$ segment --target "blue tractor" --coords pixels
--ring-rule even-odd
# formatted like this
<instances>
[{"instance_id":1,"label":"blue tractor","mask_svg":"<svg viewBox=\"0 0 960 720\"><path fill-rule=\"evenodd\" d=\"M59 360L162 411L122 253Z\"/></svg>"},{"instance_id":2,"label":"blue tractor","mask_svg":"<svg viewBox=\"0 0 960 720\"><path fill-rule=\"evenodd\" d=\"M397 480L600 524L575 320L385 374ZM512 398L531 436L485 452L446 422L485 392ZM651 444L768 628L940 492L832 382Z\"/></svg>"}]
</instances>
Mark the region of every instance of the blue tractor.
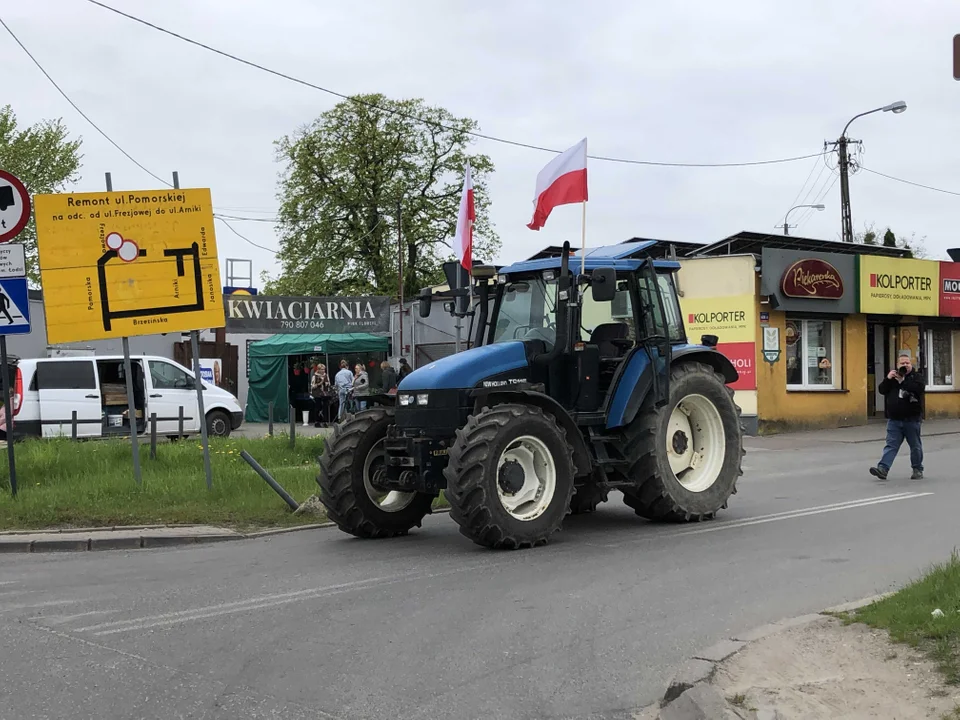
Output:
<instances>
[{"instance_id":1,"label":"blue tractor","mask_svg":"<svg viewBox=\"0 0 960 720\"><path fill-rule=\"evenodd\" d=\"M739 409L728 386L739 378L734 366L716 348L717 336L703 336L699 345L687 340L676 291L677 261L650 258L651 241L596 248L570 262L569 243L559 256L521 262L506 267L474 266L473 348L431 363L404 377L393 400L349 416L336 426L320 462L320 496L329 516L343 531L366 539L403 535L421 523L442 490L463 535L485 547L512 549L544 545L568 515L593 511L614 489L622 492L627 505L649 520L684 522L711 519L735 491L744 452ZM431 292L425 289L420 295L420 315L430 315Z\"/></svg>"}]
</instances>

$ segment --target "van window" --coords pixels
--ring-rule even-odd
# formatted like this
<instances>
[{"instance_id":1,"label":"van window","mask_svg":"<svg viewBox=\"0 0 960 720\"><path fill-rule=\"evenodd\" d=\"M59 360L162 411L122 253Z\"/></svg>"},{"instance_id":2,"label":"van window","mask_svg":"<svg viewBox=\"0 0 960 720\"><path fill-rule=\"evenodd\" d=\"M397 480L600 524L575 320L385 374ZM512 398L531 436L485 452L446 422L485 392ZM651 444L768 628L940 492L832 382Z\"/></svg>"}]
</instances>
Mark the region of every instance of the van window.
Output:
<instances>
[{"instance_id":1,"label":"van window","mask_svg":"<svg viewBox=\"0 0 960 720\"><path fill-rule=\"evenodd\" d=\"M157 389L193 389L192 378L181 369L171 363L162 361L150 360L149 365L153 386Z\"/></svg>"},{"instance_id":2,"label":"van window","mask_svg":"<svg viewBox=\"0 0 960 720\"><path fill-rule=\"evenodd\" d=\"M36 377L39 390L74 389L97 389L94 364L89 361L38 361Z\"/></svg>"}]
</instances>

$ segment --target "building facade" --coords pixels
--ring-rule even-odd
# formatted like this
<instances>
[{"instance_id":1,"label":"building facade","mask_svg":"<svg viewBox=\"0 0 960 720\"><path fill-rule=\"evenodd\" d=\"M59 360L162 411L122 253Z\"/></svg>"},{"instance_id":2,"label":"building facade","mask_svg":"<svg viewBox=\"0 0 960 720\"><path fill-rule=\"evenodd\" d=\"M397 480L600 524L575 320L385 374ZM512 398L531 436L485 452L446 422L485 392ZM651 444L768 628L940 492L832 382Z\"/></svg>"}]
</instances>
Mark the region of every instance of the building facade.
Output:
<instances>
[{"instance_id":1,"label":"building facade","mask_svg":"<svg viewBox=\"0 0 960 720\"><path fill-rule=\"evenodd\" d=\"M688 336L695 341L705 332L719 336L719 347L741 371L741 379L734 387L748 433L760 434L861 425L884 416L884 399L876 390L881 379L896 366L897 355L907 353L927 381L926 418L960 417L960 382L956 370L956 358L960 350L960 263L913 259L898 249L743 233L720 243L702 247L681 260L679 278Z\"/></svg>"}]
</instances>

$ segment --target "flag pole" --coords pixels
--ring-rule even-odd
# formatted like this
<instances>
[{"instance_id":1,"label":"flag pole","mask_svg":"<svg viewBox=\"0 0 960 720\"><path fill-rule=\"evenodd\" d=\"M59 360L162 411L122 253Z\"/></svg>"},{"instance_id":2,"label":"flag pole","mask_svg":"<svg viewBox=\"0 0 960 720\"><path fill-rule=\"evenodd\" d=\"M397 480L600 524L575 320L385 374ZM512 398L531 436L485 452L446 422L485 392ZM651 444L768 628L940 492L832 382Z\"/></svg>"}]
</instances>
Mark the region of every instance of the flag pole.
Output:
<instances>
[{"instance_id":1,"label":"flag pole","mask_svg":"<svg viewBox=\"0 0 960 720\"><path fill-rule=\"evenodd\" d=\"M586 241L586 199L584 199L582 203L581 242L582 247L581 254L581 275L585 275L585 263ZM587 142L585 138L584 143L585 169L586 167Z\"/></svg>"}]
</instances>

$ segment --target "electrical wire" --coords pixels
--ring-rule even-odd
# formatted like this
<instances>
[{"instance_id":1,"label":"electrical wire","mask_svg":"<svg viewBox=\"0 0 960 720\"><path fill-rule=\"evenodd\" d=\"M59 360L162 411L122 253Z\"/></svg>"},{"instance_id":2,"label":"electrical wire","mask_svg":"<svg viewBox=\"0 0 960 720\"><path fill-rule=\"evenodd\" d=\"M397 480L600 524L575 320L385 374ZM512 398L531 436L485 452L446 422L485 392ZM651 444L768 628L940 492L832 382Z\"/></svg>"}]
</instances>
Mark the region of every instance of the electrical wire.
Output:
<instances>
[{"instance_id":1,"label":"electrical wire","mask_svg":"<svg viewBox=\"0 0 960 720\"><path fill-rule=\"evenodd\" d=\"M109 136L85 113L74 102L57 83L21 41L1 17L0 24L33 62L40 71L62 96L91 126L123 155L134 164L150 176L167 186L172 187L171 183L156 175L135 159Z\"/></svg>"},{"instance_id":2,"label":"electrical wire","mask_svg":"<svg viewBox=\"0 0 960 720\"><path fill-rule=\"evenodd\" d=\"M355 96L351 96L254 62L183 35L131 14L120 10L97 0L86 0L91 4L159 32L233 61L300 85L376 110L437 128L502 144L557 154L563 151L453 127L394 109L383 107ZM793 162L820 156L821 152L777 159L745 162L700 163L668 162L630 159L608 156L590 155L586 157L595 160L623 164L668 167L701 168L717 168L759 166Z\"/></svg>"},{"instance_id":3,"label":"electrical wire","mask_svg":"<svg viewBox=\"0 0 960 720\"><path fill-rule=\"evenodd\" d=\"M935 187L897 177L867 168L861 165L861 169L866 172L891 180L908 185L944 194L960 197L960 192L953 191Z\"/></svg>"},{"instance_id":4,"label":"electrical wire","mask_svg":"<svg viewBox=\"0 0 960 720\"><path fill-rule=\"evenodd\" d=\"M817 196L813 204L819 204L829 193L835 186L839 179L839 174L835 173L831 182L825 186L821 193ZM815 210L811 208L797 221L797 228L812 217L815 211Z\"/></svg>"},{"instance_id":5,"label":"electrical wire","mask_svg":"<svg viewBox=\"0 0 960 720\"><path fill-rule=\"evenodd\" d=\"M814 170L820 165L819 156L812 165L808 174L793 200L791 202L787 210L787 214L793 207L797 206L797 202L807 183L813 175ZM816 184L817 180L815 180L814 185ZM817 179L819 180L819 174Z\"/></svg>"},{"instance_id":6,"label":"electrical wire","mask_svg":"<svg viewBox=\"0 0 960 720\"><path fill-rule=\"evenodd\" d=\"M273 255L277 255L277 251L254 242L239 232L221 215L215 213L214 218L222 223L235 235L250 245L265 251Z\"/></svg>"}]
</instances>

